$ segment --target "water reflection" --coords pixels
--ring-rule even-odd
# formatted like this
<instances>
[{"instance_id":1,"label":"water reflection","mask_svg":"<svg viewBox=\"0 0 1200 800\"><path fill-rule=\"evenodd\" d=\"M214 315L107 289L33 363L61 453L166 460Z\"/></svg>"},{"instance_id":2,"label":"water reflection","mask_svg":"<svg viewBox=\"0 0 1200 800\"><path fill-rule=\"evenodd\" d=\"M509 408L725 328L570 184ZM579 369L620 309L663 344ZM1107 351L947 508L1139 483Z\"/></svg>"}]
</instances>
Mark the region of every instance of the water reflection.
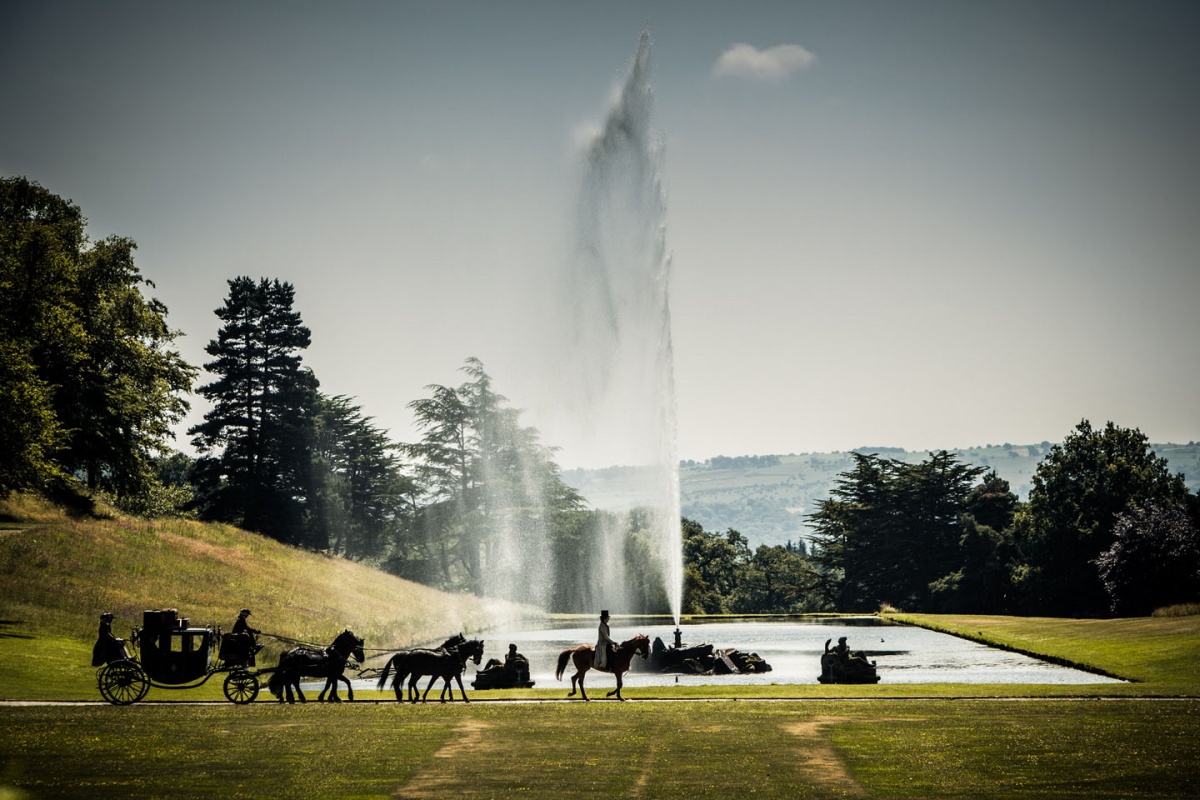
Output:
<instances>
[{"instance_id":1,"label":"water reflection","mask_svg":"<svg viewBox=\"0 0 1200 800\"><path fill-rule=\"evenodd\" d=\"M685 647L708 642L721 649L735 648L745 653L756 653L771 663L772 671L761 675L702 676L632 672L625 676L625 686L698 685L815 684L820 671L819 659L827 640L846 636L853 651L863 650L877 664L882 684L961 683L973 684L1088 684L1121 682L1114 679L1052 664L926 629L891 624L874 617L795 621L723 621L681 625ZM567 627L489 632L481 635L487 641L485 658L502 657L511 641L529 659L532 677L538 688L570 687L569 672L562 682L554 679L555 662L561 650L596 641L595 626ZM672 644L674 625L628 623L616 619L611 635L620 642L641 632ZM588 673L589 685L611 688L612 676ZM465 682L475 678L472 665L464 676Z\"/></svg>"}]
</instances>

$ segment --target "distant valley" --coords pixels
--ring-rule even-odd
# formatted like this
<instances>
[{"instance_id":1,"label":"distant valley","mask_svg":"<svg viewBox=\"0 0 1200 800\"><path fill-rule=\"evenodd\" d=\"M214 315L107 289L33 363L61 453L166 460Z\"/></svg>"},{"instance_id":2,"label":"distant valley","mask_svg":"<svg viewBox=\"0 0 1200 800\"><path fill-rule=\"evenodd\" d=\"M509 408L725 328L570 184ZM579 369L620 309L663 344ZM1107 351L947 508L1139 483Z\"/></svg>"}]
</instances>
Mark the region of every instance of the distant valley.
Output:
<instances>
[{"instance_id":1,"label":"distant valley","mask_svg":"<svg viewBox=\"0 0 1200 800\"><path fill-rule=\"evenodd\" d=\"M682 514L710 531L722 532L731 528L745 534L752 547L796 542L808 538L805 516L814 510L818 501L827 499L838 475L852 468L851 452L833 452L758 456L715 457L702 462L686 461L680 467ZM1036 467L1054 443L1044 442L1031 445L990 445L950 451L963 462L995 470L1023 500L1027 499ZM596 508L626 508L635 504L643 469L635 467L614 467L597 470L565 470L562 478L577 490ZM1200 442L1184 444L1150 444L1155 452L1168 460L1172 472L1182 473L1190 491L1200 491ZM886 447L863 447L855 451L915 463L927 459L929 452Z\"/></svg>"}]
</instances>

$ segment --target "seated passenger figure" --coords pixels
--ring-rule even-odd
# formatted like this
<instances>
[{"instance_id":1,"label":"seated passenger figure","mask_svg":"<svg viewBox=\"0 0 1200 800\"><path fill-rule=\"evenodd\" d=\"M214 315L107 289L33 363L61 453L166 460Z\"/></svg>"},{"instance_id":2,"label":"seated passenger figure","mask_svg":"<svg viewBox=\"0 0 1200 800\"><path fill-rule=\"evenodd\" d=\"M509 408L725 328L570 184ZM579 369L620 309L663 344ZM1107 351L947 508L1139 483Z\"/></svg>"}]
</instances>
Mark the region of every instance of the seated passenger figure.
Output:
<instances>
[{"instance_id":1,"label":"seated passenger figure","mask_svg":"<svg viewBox=\"0 0 1200 800\"><path fill-rule=\"evenodd\" d=\"M512 674L515 680L518 685L527 682L529 678L529 664L527 658L518 652L516 644L510 643L508 652L505 658L504 669Z\"/></svg>"},{"instance_id":2,"label":"seated passenger figure","mask_svg":"<svg viewBox=\"0 0 1200 800\"><path fill-rule=\"evenodd\" d=\"M109 612L101 614L97 640L93 649L92 667L96 667L120 660L129 659L128 654L125 649L125 641L114 636L111 629L113 614Z\"/></svg>"}]
</instances>

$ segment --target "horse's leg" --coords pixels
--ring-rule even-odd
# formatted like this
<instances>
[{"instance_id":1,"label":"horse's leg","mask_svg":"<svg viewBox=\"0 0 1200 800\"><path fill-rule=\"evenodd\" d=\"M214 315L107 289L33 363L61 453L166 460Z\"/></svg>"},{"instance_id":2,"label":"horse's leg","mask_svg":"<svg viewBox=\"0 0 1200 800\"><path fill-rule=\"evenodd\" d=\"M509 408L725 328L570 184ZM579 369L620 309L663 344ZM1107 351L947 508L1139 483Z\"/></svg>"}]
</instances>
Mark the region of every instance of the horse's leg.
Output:
<instances>
[{"instance_id":1,"label":"horse's leg","mask_svg":"<svg viewBox=\"0 0 1200 800\"><path fill-rule=\"evenodd\" d=\"M339 675L338 679L345 682L347 690L348 697L348 701L352 702L354 698L352 685L350 680L343 675ZM336 681L335 683L335 689L336 687Z\"/></svg>"},{"instance_id":2,"label":"horse's leg","mask_svg":"<svg viewBox=\"0 0 1200 800\"><path fill-rule=\"evenodd\" d=\"M278 703L294 703L291 687L291 679L287 674L277 670L279 673L279 680L283 688L278 697Z\"/></svg>"},{"instance_id":3,"label":"horse's leg","mask_svg":"<svg viewBox=\"0 0 1200 800\"><path fill-rule=\"evenodd\" d=\"M297 697L301 703L306 703L307 700L301 688L300 683L302 675L298 674L295 677L294 687Z\"/></svg>"},{"instance_id":4,"label":"horse's leg","mask_svg":"<svg viewBox=\"0 0 1200 800\"><path fill-rule=\"evenodd\" d=\"M408 688L409 698L411 703L415 704L420 695L420 691L417 682L421 676L414 672L409 681Z\"/></svg>"},{"instance_id":5,"label":"horse's leg","mask_svg":"<svg viewBox=\"0 0 1200 800\"><path fill-rule=\"evenodd\" d=\"M607 693L605 697L611 697L615 694L618 700L625 701L621 694L621 690L623 685L622 675L624 674L619 672L615 674L616 680L616 688L612 691Z\"/></svg>"},{"instance_id":6,"label":"horse's leg","mask_svg":"<svg viewBox=\"0 0 1200 800\"><path fill-rule=\"evenodd\" d=\"M464 702L469 702L469 698L467 697L460 672L455 675L455 679L456 679ZM446 681L446 686L450 693L450 698L453 702L453 691L448 678Z\"/></svg>"},{"instance_id":7,"label":"horse's leg","mask_svg":"<svg viewBox=\"0 0 1200 800\"><path fill-rule=\"evenodd\" d=\"M431 678L421 698L422 702L426 702L428 694L434 684L439 676L435 675L431 677ZM442 694L441 702L444 702L444 690Z\"/></svg>"},{"instance_id":8,"label":"horse's leg","mask_svg":"<svg viewBox=\"0 0 1200 800\"><path fill-rule=\"evenodd\" d=\"M577 672L578 680L578 686L580 694L585 701L589 701L589 698L587 697L584 685L584 679L587 671L582 669Z\"/></svg>"}]
</instances>

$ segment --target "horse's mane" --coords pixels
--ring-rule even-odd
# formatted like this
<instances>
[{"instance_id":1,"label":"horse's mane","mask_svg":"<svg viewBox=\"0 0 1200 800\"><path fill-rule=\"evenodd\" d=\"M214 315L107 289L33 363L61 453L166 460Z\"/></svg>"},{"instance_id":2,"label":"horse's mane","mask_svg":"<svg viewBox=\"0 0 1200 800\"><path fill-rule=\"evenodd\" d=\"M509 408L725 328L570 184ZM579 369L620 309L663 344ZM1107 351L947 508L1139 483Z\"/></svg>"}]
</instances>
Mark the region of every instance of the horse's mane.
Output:
<instances>
[{"instance_id":1,"label":"horse's mane","mask_svg":"<svg viewBox=\"0 0 1200 800\"><path fill-rule=\"evenodd\" d=\"M644 640L648 641L648 636L644 634L638 634L630 639L620 643L619 647L624 648L628 646L635 646L640 640Z\"/></svg>"}]
</instances>

